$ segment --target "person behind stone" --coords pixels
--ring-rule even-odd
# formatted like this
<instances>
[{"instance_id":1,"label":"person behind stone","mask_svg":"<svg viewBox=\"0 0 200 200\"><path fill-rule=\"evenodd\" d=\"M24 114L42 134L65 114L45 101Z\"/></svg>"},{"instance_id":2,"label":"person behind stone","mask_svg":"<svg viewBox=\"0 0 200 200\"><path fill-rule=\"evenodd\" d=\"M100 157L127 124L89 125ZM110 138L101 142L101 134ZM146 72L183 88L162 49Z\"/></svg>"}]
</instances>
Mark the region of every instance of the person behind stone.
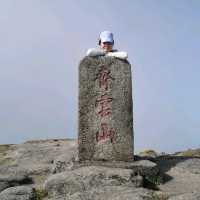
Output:
<instances>
[{"instance_id":1,"label":"person behind stone","mask_svg":"<svg viewBox=\"0 0 200 200\"><path fill-rule=\"evenodd\" d=\"M114 44L113 33L109 31L102 31L99 37L99 44L98 42L99 48L92 48L88 49L86 55L89 56L95 57L96 56L111 56L116 57L122 59L127 59L128 57L128 56L127 52L121 51L119 51L115 49L113 49Z\"/></svg>"}]
</instances>

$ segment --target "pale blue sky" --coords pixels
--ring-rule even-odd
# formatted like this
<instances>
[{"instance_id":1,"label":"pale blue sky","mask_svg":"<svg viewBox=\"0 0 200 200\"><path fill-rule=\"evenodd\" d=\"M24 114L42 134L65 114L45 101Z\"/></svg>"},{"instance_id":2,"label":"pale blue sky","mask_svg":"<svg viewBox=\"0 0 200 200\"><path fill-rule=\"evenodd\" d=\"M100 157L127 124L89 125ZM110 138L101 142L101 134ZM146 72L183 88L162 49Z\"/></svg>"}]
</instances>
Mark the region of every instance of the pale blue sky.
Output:
<instances>
[{"instance_id":1,"label":"pale blue sky","mask_svg":"<svg viewBox=\"0 0 200 200\"><path fill-rule=\"evenodd\" d=\"M78 64L88 48L96 46L99 33L104 30L109 30L113 32L115 37L115 47L128 52L129 60L132 65L133 81L134 117L135 141L135 152L150 148L159 151L173 152L190 148L200 148L200 94L199 89L200 81L199 77L200 73L200 0L126 0L122 1L106 0L97 1L85 0L0 0L0 89L1 93L0 100L0 144L7 143L19 143L32 139L61 138L77 138L78 84Z\"/></svg>"}]
</instances>

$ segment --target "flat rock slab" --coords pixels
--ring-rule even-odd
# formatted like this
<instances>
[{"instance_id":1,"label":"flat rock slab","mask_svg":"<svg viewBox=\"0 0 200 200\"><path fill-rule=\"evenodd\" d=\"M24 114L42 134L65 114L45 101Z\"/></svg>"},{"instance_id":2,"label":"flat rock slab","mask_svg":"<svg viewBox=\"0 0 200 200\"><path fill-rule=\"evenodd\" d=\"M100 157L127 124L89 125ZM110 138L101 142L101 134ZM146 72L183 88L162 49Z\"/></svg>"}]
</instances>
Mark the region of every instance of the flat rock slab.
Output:
<instances>
[{"instance_id":1,"label":"flat rock slab","mask_svg":"<svg viewBox=\"0 0 200 200\"><path fill-rule=\"evenodd\" d=\"M78 192L71 195L64 196L64 199L67 200L112 200L153 200L153 198L151 198L152 194L152 192L147 190L147 189L142 188L138 188L122 186L106 186L104 187L91 189L90 191ZM63 196L57 196L57 195L51 198L48 198L48 200L63 200Z\"/></svg>"},{"instance_id":2,"label":"flat rock slab","mask_svg":"<svg viewBox=\"0 0 200 200\"><path fill-rule=\"evenodd\" d=\"M168 199L169 200L200 200L200 193L195 191L191 192L193 193L187 193L179 195L176 195Z\"/></svg>"},{"instance_id":3,"label":"flat rock slab","mask_svg":"<svg viewBox=\"0 0 200 200\"><path fill-rule=\"evenodd\" d=\"M133 160L133 119L132 96L131 66L127 61L118 59L113 57L100 56L98 57L86 57L80 62L79 69L79 144L79 160L105 160L110 161L114 160L119 161L129 161Z\"/></svg>"},{"instance_id":4,"label":"flat rock slab","mask_svg":"<svg viewBox=\"0 0 200 200\"><path fill-rule=\"evenodd\" d=\"M143 177L139 175L134 174L134 170L130 169L120 168L114 168L102 166L85 166L73 170L60 173L50 176L45 182L45 190L49 193L49 198L56 199L62 198L71 199L85 199L83 200L92 199L121 199L131 199L131 196L137 199L144 199L141 197L145 194L140 193L141 190L147 192L147 190L143 189L139 189L138 187L142 187L143 181ZM116 191L120 191L118 190L123 191L121 194ZM150 167L150 164L145 167ZM137 166L140 166L139 162ZM138 188L138 190L134 189ZM77 198L82 197L83 198Z\"/></svg>"},{"instance_id":5,"label":"flat rock slab","mask_svg":"<svg viewBox=\"0 0 200 200\"><path fill-rule=\"evenodd\" d=\"M176 195L175 199L185 199L189 200L190 199L194 199L196 198L192 196L200 195L200 159L195 158L191 158L179 159L179 157L175 158L177 159L173 158L174 159L170 161L171 160L166 160L161 163L157 163L160 168L160 170L164 172L167 178L164 184L160 185L159 184L159 189L169 194L170 195ZM192 198L189 198L190 195L191 197ZM188 195L188 199L187 198Z\"/></svg>"},{"instance_id":6,"label":"flat rock slab","mask_svg":"<svg viewBox=\"0 0 200 200\"><path fill-rule=\"evenodd\" d=\"M77 169L81 167L92 166L99 166L110 168L127 169L131 169L133 173L146 176L150 176L157 175L159 171L157 164L148 160L141 160L139 161L130 162L116 161L90 161L74 162L73 167L70 169Z\"/></svg>"},{"instance_id":7,"label":"flat rock slab","mask_svg":"<svg viewBox=\"0 0 200 200\"><path fill-rule=\"evenodd\" d=\"M0 175L0 192L9 187L17 186L25 184L29 184L33 183L32 178L28 177L28 175L27 174L18 172L18 174L12 174Z\"/></svg>"},{"instance_id":8,"label":"flat rock slab","mask_svg":"<svg viewBox=\"0 0 200 200\"><path fill-rule=\"evenodd\" d=\"M3 200L31 200L35 199L35 193L33 188L28 186L18 186L16 187L12 187L8 188L0 193L0 199Z\"/></svg>"}]
</instances>

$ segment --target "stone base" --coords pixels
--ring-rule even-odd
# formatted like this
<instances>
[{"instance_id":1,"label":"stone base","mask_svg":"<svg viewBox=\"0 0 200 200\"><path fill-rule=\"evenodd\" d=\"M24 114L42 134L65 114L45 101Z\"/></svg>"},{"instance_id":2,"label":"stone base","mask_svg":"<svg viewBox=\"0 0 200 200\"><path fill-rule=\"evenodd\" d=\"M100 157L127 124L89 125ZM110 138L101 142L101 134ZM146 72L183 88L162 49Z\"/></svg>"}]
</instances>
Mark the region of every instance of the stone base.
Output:
<instances>
[{"instance_id":1,"label":"stone base","mask_svg":"<svg viewBox=\"0 0 200 200\"><path fill-rule=\"evenodd\" d=\"M159 173L159 169L156 163L152 162L148 160L141 160L139 161L128 162L120 161L81 161L77 161L73 163L72 170L75 169L82 167L89 166L99 166L111 168L117 168L128 169L132 169L134 175L151 176L156 175Z\"/></svg>"},{"instance_id":2,"label":"stone base","mask_svg":"<svg viewBox=\"0 0 200 200\"><path fill-rule=\"evenodd\" d=\"M48 193L51 198L49 199L55 199L59 196L63 198L64 195L70 195L70 199L78 200L85 199L107 199L111 200L122 199L142 199L138 197L144 194L144 188L147 180L153 180L157 175L159 171L156 164L150 161L146 160L139 161L132 162L114 161L95 161L73 162L73 166L70 170L50 176L45 182L45 189ZM136 195L139 188L143 190L140 195ZM76 197L79 193L80 198ZM82 198L84 194L87 197ZM121 191L118 193L119 189Z\"/></svg>"}]
</instances>

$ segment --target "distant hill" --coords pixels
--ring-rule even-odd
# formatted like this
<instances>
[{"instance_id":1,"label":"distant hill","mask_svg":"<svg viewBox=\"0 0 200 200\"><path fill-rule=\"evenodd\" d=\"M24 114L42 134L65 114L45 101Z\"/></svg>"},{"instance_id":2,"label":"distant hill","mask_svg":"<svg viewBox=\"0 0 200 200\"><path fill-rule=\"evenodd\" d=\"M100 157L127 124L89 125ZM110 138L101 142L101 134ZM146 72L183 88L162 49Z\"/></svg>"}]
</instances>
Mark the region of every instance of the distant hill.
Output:
<instances>
[{"instance_id":1,"label":"distant hill","mask_svg":"<svg viewBox=\"0 0 200 200\"><path fill-rule=\"evenodd\" d=\"M181 156L185 156L192 157L190 156L196 157L200 157L200 149L189 149L181 152L177 152L172 155Z\"/></svg>"}]
</instances>

